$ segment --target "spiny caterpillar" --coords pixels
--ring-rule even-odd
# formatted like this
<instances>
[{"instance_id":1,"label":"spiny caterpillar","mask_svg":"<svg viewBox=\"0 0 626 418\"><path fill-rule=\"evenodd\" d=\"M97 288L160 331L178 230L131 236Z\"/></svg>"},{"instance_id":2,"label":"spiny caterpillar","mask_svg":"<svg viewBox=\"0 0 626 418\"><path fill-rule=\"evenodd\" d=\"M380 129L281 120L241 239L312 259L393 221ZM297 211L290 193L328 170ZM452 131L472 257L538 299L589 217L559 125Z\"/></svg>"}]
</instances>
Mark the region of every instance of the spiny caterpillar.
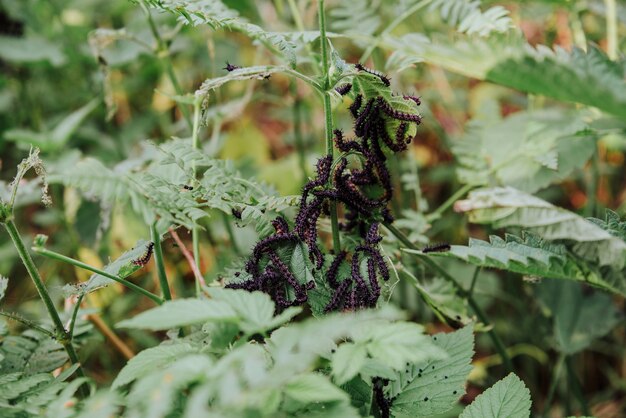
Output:
<instances>
[{"instance_id":1,"label":"spiny caterpillar","mask_svg":"<svg viewBox=\"0 0 626 418\"><path fill-rule=\"evenodd\" d=\"M343 84L335 88L335 91L341 95L343 96L347 94L351 91L352 87L352 84L348 83L344 84Z\"/></svg>"},{"instance_id":2,"label":"spiny caterpillar","mask_svg":"<svg viewBox=\"0 0 626 418\"><path fill-rule=\"evenodd\" d=\"M223 69L229 72L231 72L235 70L242 68L236 65L230 64L227 60L226 65Z\"/></svg>"},{"instance_id":3,"label":"spiny caterpillar","mask_svg":"<svg viewBox=\"0 0 626 418\"><path fill-rule=\"evenodd\" d=\"M132 259L132 264L136 265L137 266L145 266L149 261L151 257L152 253L154 249L154 242L149 242L146 249L145 253L141 256L133 260Z\"/></svg>"},{"instance_id":4,"label":"spiny caterpillar","mask_svg":"<svg viewBox=\"0 0 626 418\"><path fill-rule=\"evenodd\" d=\"M366 72L377 77L388 87L390 86L390 79L384 74L375 70L370 69L366 67L359 63L355 63L355 68L360 71Z\"/></svg>"},{"instance_id":5,"label":"spiny caterpillar","mask_svg":"<svg viewBox=\"0 0 626 418\"><path fill-rule=\"evenodd\" d=\"M437 243L439 244L430 245L425 247L422 251L422 253L441 252L445 252L450 251L451 247L448 243Z\"/></svg>"}]
</instances>

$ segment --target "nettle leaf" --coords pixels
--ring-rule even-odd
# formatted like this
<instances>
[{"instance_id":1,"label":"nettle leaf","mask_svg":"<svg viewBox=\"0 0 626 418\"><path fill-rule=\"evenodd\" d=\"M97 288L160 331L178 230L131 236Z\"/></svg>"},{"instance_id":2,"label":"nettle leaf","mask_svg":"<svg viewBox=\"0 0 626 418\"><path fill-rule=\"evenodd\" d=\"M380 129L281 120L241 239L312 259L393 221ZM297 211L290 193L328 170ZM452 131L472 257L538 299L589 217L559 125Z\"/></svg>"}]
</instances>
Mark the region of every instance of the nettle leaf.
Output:
<instances>
[{"instance_id":1,"label":"nettle leaf","mask_svg":"<svg viewBox=\"0 0 626 418\"><path fill-rule=\"evenodd\" d=\"M477 0L435 0L429 5L429 10L439 10L443 20L453 25L457 26L457 30L462 33L475 34L482 36L486 36L494 32L507 32L513 25L508 10L501 6L495 6L490 8L483 12L480 8L481 2Z\"/></svg>"},{"instance_id":2,"label":"nettle leaf","mask_svg":"<svg viewBox=\"0 0 626 418\"><path fill-rule=\"evenodd\" d=\"M180 15L182 22L191 24L195 26L206 24L216 30L221 29L241 32L272 50L276 49L281 52L292 67L296 66L296 45L280 33L266 31L257 25L250 23L244 18L239 16L238 12L225 6L220 0L149 0L151 5L168 11Z\"/></svg>"},{"instance_id":3,"label":"nettle leaf","mask_svg":"<svg viewBox=\"0 0 626 418\"><path fill-rule=\"evenodd\" d=\"M66 363L68 358L66 352L60 344L46 335L32 330L28 330L17 336L10 336L4 337L0 343L0 355L4 357L0 365L0 375L11 373L20 372L26 375L30 375L43 372L50 372Z\"/></svg>"},{"instance_id":4,"label":"nettle leaf","mask_svg":"<svg viewBox=\"0 0 626 418\"><path fill-rule=\"evenodd\" d=\"M231 306L223 301L195 299L177 299L179 300L167 301L162 305L152 309L143 312L130 319L124 320L118 323L116 327L123 328L145 329L156 331L163 330L212 321L236 321L238 316Z\"/></svg>"},{"instance_id":5,"label":"nettle leaf","mask_svg":"<svg viewBox=\"0 0 626 418\"><path fill-rule=\"evenodd\" d=\"M138 380L133 386L126 399L128 416L166 417L171 412L179 408L183 391L190 387L194 382L201 382L205 379L213 364L209 356L196 354L178 359L167 367L159 369L155 369L149 374Z\"/></svg>"},{"instance_id":6,"label":"nettle leaf","mask_svg":"<svg viewBox=\"0 0 626 418\"><path fill-rule=\"evenodd\" d=\"M430 42L409 42L402 39L389 36L384 37L384 45L401 57L395 58L416 62L424 61L469 77L492 82L528 93L541 95L563 101L579 103L599 108L605 112L619 116L626 116L626 86L624 82L624 66L619 62L610 60L597 46L589 45L587 53L576 47L570 52L558 47L554 50L542 45L535 47L529 45L523 37L509 33L504 36L492 36L486 39L474 37L457 38L452 42L446 40Z\"/></svg>"},{"instance_id":7,"label":"nettle leaf","mask_svg":"<svg viewBox=\"0 0 626 418\"><path fill-rule=\"evenodd\" d=\"M594 218L587 218L588 221L592 222L604 230L608 232L612 235L626 241L626 221L621 221L620 215L610 209L606 209L605 214L605 220Z\"/></svg>"},{"instance_id":8,"label":"nettle leaf","mask_svg":"<svg viewBox=\"0 0 626 418\"><path fill-rule=\"evenodd\" d=\"M611 266L617 268L622 268L626 260L626 242L612 235L592 222L564 209L555 206L543 200L510 187L502 187L481 189L471 192L466 200L460 200L455 203L455 210L468 213L470 222L485 224L491 224L497 228L516 226L526 229L548 240L563 240L573 242L572 251L583 259L596 262L601 266Z\"/></svg>"},{"instance_id":9,"label":"nettle leaf","mask_svg":"<svg viewBox=\"0 0 626 418\"><path fill-rule=\"evenodd\" d=\"M288 67L272 66L251 66L253 67L248 67L236 69L221 77L214 78L205 80L195 92L195 97L205 98L214 90L231 81L238 81L254 79L261 80L267 79L269 77L274 73L287 71Z\"/></svg>"},{"instance_id":10,"label":"nettle leaf","mask_svg":"<svg viewBox=\"0 0 626 418\"><path fill-rule=\"evenodd\" d=\"M539 285L537 289L540 300L549 311L553 318L555 343L558 350L563 353L570 355L581 351L588 347L593 341L607 334L618 324L623 321L624 316L614 304L610 295L598 292L586 293L577 283L557 282L544 282Z\"/></svg>"},{"instance_id":11,"label":"nettle leaf","mask_svg":"<svg viewBox=\"0 0 626 418\"><path fill-rule=\"evenodd\" d=\"M446 359L430 361L411 365L405 370L401 371L386 389L387 396L396 397L392 405L392 413L398 417L429 417L443 413L452 408L454 404L465 392L465 382L472 368L470 363L473 356L474 339L472 327L468 326L454 332L446 334L437 334L431 337L434 344L449 354Z\"/></svg>"},{"instance_id":12,"label":"nettle leaf","mask_svg":"<svg viewBox=\"0 0 626 418\"><path fill-rule=\"evenodd\" d=\"M553 183L563 181L575 169L583 166L593 153L595 146L594 138L585 131L587 125L582 121L583 113L560 110L543 110L539 112L518 112L504 119L489 124L478 122L470 123L467 133L454 144L453 151L458 161L457 176L461 182L476 185L494 185L511 186L532 193Z\"/></svg>"},{"instance_id":13,"label":"nettle leaf","mask_svg":"<svg viewBox=\"0 0 626 418\"><path fill-rule=\"evenodd\" d=\"M522 418L530 418L531 399L529 390L524 384L515 374L511 373L474 399L473 403L465 408L459 418L507 418L511 417Z\"/></svg>"},{"instance_id":14,"label":"nettle leaf","mask_svg":"<svg viewBox=\"0 0 626 418\"><path fill-rule=\"evenodd\" d=\"M108 273L115 275L124 280L142 267L131 262L141 257L146 253L149 241L139 240L131 250L125 252L115 260L104 267L103 270ZM82 283L66 284L63 288L64 296L68 297L72 295L84 295L114 283L115 281L99 274L93 274L88 281Z\"/></svg>"},{"instance_id":15,"label":"nettle leaf","mask_svg":"<svg viewBox=\"0 0 626 418\"><path fill-rule=\"evenodd\" d=\"M304 403L342 401L346 401L349 399L347 393L343 391L331 383L326 376L316 373L306 373L298 376L287 383L284 388L284 393L288 396L300 402Z\"/></svg>"},{"instance_id":16,"label":"nettle leaf","mask_svg":"<svg viewBox=\"0 0 626 418\"><path fill-rule=\"evenodd\" d=\"M583 282L614 292L626 295L626 283L616 283L598 271L592 269L579 259L571 255L563 244L549 243L530 233L525 233L520 237L510 234L506 234L504 239L497 236L490 236L489 242L470 238L468 246L452 245L450 251L438 253L430 253L429 256L457 258L478 266L501 269L533 277L573 280ZM421 254L421 251L406 249L405 252Z\"/></svg>"},{"instance_id":17,"label":"nettle leaf","mask_svg":"<svg viewBox=\"0 0 626 418\"><path fill-rule=\"evenodd\" d=\"M220 288L205 288L212 300L220 301L229 305L236 313L239 319L238 327L245 333L249 335L257 333L262 333L275 328L287 322L302 311L301 307L291 307L281 312L278 316L274 317L275 309L275 305L267 293L257 292L250 292L243 290L235 290Z\"/></svg>"},{"instance_id":18,"label":"nettle leaf","mask_svg":"<svg viewBox=\"0 0 626 418\"><path fill-rule=\"evenodd\" d=\"M165 367L177 360L188 354L197 352L197 350L189 344L184 343L176 344L162 345L146 349L140 352L127 363L117 376L112 384L112 388L114 389L132 382L152 372L156 369Z\"/></svg>"}]
</instances>

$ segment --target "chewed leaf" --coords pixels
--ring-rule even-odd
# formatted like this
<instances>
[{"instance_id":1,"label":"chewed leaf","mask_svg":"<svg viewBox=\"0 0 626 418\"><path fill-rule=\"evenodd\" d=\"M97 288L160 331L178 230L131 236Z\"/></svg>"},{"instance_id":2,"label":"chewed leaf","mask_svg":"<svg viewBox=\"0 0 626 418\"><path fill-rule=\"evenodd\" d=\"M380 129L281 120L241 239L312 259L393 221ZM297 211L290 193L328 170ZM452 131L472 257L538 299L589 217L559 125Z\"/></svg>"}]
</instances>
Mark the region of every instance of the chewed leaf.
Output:
<instances>
[{"instance_id":1,"label":"chewed leaf","mask_svg":"<svg viewBox=\"0 0 626 418\"><path fill-rule=\"evenodd\" d=\"M132 262L145 256L150 242L143 240L139 240L133 249L127 251L114 261L104 267L104 271L117 276L123 279L129 276L141 268L141 265ZM108 286L115 281L98 274L93 274L87 282L81 283L69 284L65 285L63 289L65 296L87 294L99 289Z\"/></svg>"},{"instance_id":2,"label":"chewed leaf","mask_svg":"<svg viewBox=\"0 0 626 418\"><path fill-rule=\"evenodd\" d=\"M550 203L539 198L510 187L504 188L485 188L471 192L468 199L455 202L455 210L468 213L470 222L485 224L491 224L497 228L516 226L524 228L538 235L547 240L560 240L573 242L572 251L583 259L597 262L600 266L623 267L626 259L626 242L593 223L572 212L555 206Z\"/></svg>"}]
</instances>

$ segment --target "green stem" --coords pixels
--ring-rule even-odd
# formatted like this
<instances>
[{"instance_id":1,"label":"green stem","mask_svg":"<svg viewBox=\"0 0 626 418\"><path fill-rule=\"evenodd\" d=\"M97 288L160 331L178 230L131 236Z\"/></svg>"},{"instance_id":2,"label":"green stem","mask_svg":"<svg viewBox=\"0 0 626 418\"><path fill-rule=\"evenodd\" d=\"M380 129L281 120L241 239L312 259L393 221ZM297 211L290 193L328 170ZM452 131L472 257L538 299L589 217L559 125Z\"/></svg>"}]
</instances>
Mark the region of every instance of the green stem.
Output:
<instances>
[{"instance_id":1,"label":"green stem","mask_svg":"<svg viewBox=\"0 0 626 418\"><path fill-rule=\"evenodd\" d=\"M478 265L475 269L470 287L468 291L468 295L473 295L473 293L478 276L480 271L480 267Z\"/></svg>"},{"instance_id":2,"label":"green stem","mask_svg":"<svg viewBox=\"0 0 626 418\"><path fill-rule=\"evenodd\" d=\"M70 338L73 338L74 334L74 330L78 312L81 304L85 295L86 294L81 294L78 298L75 305L72 313L72 317L68 329L69 327L69 332Z\"/></svg>"},{"instance_id":3,"label":"green stem","mask_svg":"<svg viewBox=\"0 0 626 418\"><path fill-rule=\"evenodd\" d=\"M544 406L542 417L547 417L553 400L563 367L566 357L564 354L560 354L556 365L548 393Z\"/></svg>"},{"instance_id":4,"label":"green stem","mask_svg":"<svg viewBox=\"0 0 626 418\"><path fill-rule=\"evenodd\" d=\"M587 416L591 416L588 404L586 400L579 380L574 369L573 361L571 356L566 357L566 365L568 380L573 391L574 396L578 401L582 409L583 415Z\"/></svg>"},{"instance_id":5,"label":"green stem","mask_svg":"<svg viewBox=\"0 0 626 418\"><path fill-rule=\"evenodd\" d=\"M326 33L326 28L324 6L324 0L318 0L318 7L319 26L320 36L321 52L323 79L323 102L325 121L325 131L326 153L332 157L334 153L332 134L333 125L331 104L328 90L330 87L328 49L328 43ZM331 201L330 206L331 228L333 240L333 248L336 255L341 251L341 244L340 240L337 210L336 202Z\"/></svg>"},{"instance_id":6,"label":"green stem","mask_svg":"<svg viewBox=\"0 0 626 418\"><path fill-rule=\"evenodd\" d=\"M171 300L172 298L166 273L164 263L164 261L161 243L161 238L157 230L156 225L156 221L152 223L150 229L151 235L151 239L154 244L154 254L155 264L157 268L157 273L164 300Z\"/></svg>"},{"instance_id":7,"label":"green stem","mask_svg":"<svg viewBox=\"0 0 626 418\"><path fill-rule=\"evenodd\" d=\"M161 61L165 68L165 70L175 90L178 95L183 95L184 93L175 73L168 46L161 36L149 10L145 3L145 0L142 0L140 4L147 17L148 23L153 36L157 43L156 52L155 50L156 55ZM187 109L184 105L180 107L181 112L189 127L193 126Z\"/></svg>"},{"instance_id":8,"label":"green stem","mask_svg":"<svg viewBox=\"0 0 626 418\"><path fill-rule=\"evenodd\" d=\"M422 8L428 5L433 0L424 0L415 4L404 12L396 17L370 44L359 60L362 63L366 61L374 50L379 44L379 39L388 34L403 21Z\"/></svg>"},{"instance_id":9,"label":"green stem","mask_svg":"<svg viewBox=\"0 0 626 418\"><path fill-rule=\"evenodd\" d=\"M192 145L193 149L199 149L199 137L200 115L200 100L197 99L194 104L193 128L192 131ZM200 259L199 230L199 226L194 226L192 229L192 247L194 262L197 268L200 269ZM200 296L201 292L201 287L199 281L196 279L196 296ZM197 168L194 162L192 167L193 171L193 177L197 178Z\"/></svg>"},{"instance_id":10,"label":"green stem","mask_svg":"<svg viewBox=\"0 0 626 418\"><path fill-rule=\"evenodd\" d=\"M54 259L58 260L92 272L103 276L122 284L127 287L149 298L159 305L163 304L163 299L156 295L131 282L112 274L74 259L47 249L38 247L34 247L33 250L39 254Z\"/></svg>"},{"instance_id":11,"label":"green stem","mask_svg":"<svg viewBox=\"0 0 626 418\"><path fill-rule=\"evenodd\" d=\"M57 341L63 346L72 364L78 364L77 374L80 378L85 376L74 348L69 334L65 328L56 309L30 254L21 238L13 219L10 218L5 221L4 225L14 244L18 253L38 292L44 304L55 327L56 337ZM86 396L86 389L82 388L80 393Z\"/></svg>"},{"instance_id":12,"label":"green stem","mask_svg":"<svg viewBox=\"0 0 626 418\"><path fill-rule=\"evenodd\" d=\"M457 200L475 187L475 185L467 184L460 189L451 196L440 206L433 212L426 216L426 220L430 222L439 219L443 213L457 201Z\"/></svg>"},{"instance_id":13,"label":"green stem","mask_svg":"<svg viewBox=\"0 0 626 418\"><path fill-rule=\"evenodd\" d=\"M34 322L25 318L24 318L19 315L6 312L0 311L0 315L14 321L21 323L27 327L38 331L44 334L53 339L57 336L52 332L40 326Z\"/></svg>"},{"instance_id":14,"label":"green stem","mask_svg":"<svg viewBox=\"0 0 626 418\"><path fill-rule=\"evenodd\" d=\"M618 41L617 18L617 8L615 0L605 0L606 14L607 40L607 53L608 57L612 60L617 60L618 56Z\"/></svg>"},{"instance_id":15,"label":"green stem","mask_svg":"<svg viewBox=\"0 0 626 418\"><path fill-rule=\"evenodd\" d=\"M475 300L472 294L463 288L459 282L440 266L427 256L419 254L412 254L417 257L432 271L436 273L449 282L456 288L457 294L468 301L468 303L479 319L488 328L490 323L485 314ZM513 372L513 366L510 358L502 341L493 329L489 329L488 333L497 351L501 358L505 368L509 372ZM420 249L415 245L399 230L394 226L388 223L384 223L385 227L402 243L411 250L420 251Z\"/></svg>"}]
</instances>

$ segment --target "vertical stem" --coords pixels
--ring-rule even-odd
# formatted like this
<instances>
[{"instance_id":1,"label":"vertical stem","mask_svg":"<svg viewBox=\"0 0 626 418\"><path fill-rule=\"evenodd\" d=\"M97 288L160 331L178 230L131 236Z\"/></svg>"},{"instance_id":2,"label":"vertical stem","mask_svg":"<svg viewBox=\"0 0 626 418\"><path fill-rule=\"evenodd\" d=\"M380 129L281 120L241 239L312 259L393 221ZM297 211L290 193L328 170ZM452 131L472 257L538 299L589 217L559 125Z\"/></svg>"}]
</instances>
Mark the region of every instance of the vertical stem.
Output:
<instances>
[{"instance_id":1,"label":"vertical stem","mask_svg":"<svg viewBox=\"0 0 626 418\"><path fill-rule=\"evenodd\" d=\"M318 11L321 49L322 59L323 81L323 101L325 120L325 130L326 154L332 157L334 153L332 134L333 125L332 114L332 110L328 90L330 87L329 70L328 49L328 43L326 33L326 29L324 7L324 0L318 0ZM331 201L330 206L331 226L333 241L333 247L335 254L339 253L341 249L336 202Z\"/></svg>"},{"instance_id":2,"label":"vertical stem","mask_svg":"<svg viewBox=\"0 0 626 418\"><path fill-rule=\"evenodd\" d=\"M555 368L551 383L546 400L544 406L543 410L542 417L547 417L553 400L560 377L562 370L566 357L564 354L560 354Z\"/></svg>"},{"instance_id":3,"label":"vertical stem","mask_svg":"<svg viewBox=\"0 0 626 418\"><path fill-rule=\"evenodd\" d=\"M574 369L572 357L568 356L566 359L566 365L568 380L572 389L574 396L578 401L581 407L584 416L590 416L591 414L589 407L586 400L579 380Z\"/></svg>"},{"instance_id":4,"label":"vertical stem","mask_svg":"<svg viewBox=\"0 0 626 418\"><path fill-rule=\"evenodd\" d=\"M81 377L85 376L76 353L72 344L71 336L65 328L50 296L29 252L26 247L13 220L8 218L4 225L14 244L18 253L38 292L44 304L55 327L58 342L63 346L72 364L78 364L77 374ZM81 384L81 394L86 395L86 388Z\"/></svg>"},{"instance_id":5,"label":"vertical stem","mask_svg":"<svg viewBox=\"0 0 626 418\"><path fill-rule=\"evenodd\" d=\"M192 147L195 149L199 149L199 133L200 111L200 103L199 99L196 99L194 106L193 124L192 133ZM198 271L200 268L199 231L199 226L194 226L192 229L192 247L194 262ZM201 287L199 281L196 279L196 296L201 295ZM197 170L194 162L193 169L193 175L195 179L197 175Z\"/></svg>"},{"instance_id":6,"label":"vertical stem","mask_svg":"<svg viewBox=\"0 0 626 418\"><path fill-rule=\"evenodd\" d=\"M607 40L607 53L608 57L612 60L616 60L618 57L618 42L617 19L617 9L615 0L605 0L606 14Z\"/></svg>"},{"instance_id":7,"label":"vertical stem","mask_svg":"<svg viewBox=\"0 0 626 418\"><path fill-rule=\"evenodd\" d=\"M163 296L164 300L171 300L172 298L165 270L162 249L161 242L161 238L157 230L156 225L156 221L152 223L150 229L152 242L154 243L154 254L155 264L157 268L157 273L159 281Z\"/></svg>"},{"instance_id":8,"label":"vertical stem","mask_svg":"<svg viewBox=\"0 0 626 418\"><path fill-rule=\"evenodd\" d=\"M165 43L158 30L149 9L146 5L144 0L142 0L140 4L147 17L148 23L153 36L157 43L155 54L160 59L171 82L177 95L183 95L183 91L174 71L173 65L167 44ZM183 116L186 121L188 126L191 126L191 122L187 108L183 104L180 109Z\"/></svg>"}]
</instances>

